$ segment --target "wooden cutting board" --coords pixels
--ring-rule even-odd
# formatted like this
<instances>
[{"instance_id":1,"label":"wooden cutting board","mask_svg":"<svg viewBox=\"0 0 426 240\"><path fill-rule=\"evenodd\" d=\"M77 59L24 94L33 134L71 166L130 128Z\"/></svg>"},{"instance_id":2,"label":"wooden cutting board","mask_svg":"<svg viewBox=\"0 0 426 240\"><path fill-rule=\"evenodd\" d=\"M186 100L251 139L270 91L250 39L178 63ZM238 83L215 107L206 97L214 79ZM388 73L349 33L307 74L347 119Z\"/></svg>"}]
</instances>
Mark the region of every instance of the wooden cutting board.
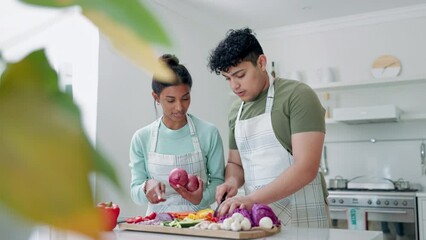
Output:
<instances>
[{"instance_id":1,"label":"wooden cutting board","mask_svg":"<svg viewBox=\"0 0 426 240\"><path fill-rule=\"evenodd\" d=\"M168 227L156 225L148 225L136 224L120 223L119 228L123 230L127 230L158 233L167 234L188 235L192 236L211 237L215 238L234 239L247 239L260 238L272 235L281 231L280 227L274 227L270 230L257 227L252 229L248 231L242 231L234 232L236 231L216 230L206 230L198 229L182 228Z\"/></svg>"}]
</instances>

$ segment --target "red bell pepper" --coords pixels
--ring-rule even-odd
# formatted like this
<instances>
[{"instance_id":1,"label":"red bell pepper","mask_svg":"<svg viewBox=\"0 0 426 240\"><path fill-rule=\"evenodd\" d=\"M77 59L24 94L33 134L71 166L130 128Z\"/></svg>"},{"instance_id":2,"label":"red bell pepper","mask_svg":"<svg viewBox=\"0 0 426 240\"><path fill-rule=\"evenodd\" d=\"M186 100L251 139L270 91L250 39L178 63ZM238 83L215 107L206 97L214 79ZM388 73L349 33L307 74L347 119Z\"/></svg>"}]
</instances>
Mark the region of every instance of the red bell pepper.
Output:
<instances>
[{"instance_id":1,"label":"red bell pepper","mask_svg":"<svg viewBox=\"0 0 426 240\"><path fill-rule=\"evenodd\" d=\"M97 207L101 212L103 223L103 230L108 231L112 231L115 227L117 225L117 221L120 211L120 209L118 205L113 203L114 202L102 202L97 205Z\"/></svg>"}]
</instances>

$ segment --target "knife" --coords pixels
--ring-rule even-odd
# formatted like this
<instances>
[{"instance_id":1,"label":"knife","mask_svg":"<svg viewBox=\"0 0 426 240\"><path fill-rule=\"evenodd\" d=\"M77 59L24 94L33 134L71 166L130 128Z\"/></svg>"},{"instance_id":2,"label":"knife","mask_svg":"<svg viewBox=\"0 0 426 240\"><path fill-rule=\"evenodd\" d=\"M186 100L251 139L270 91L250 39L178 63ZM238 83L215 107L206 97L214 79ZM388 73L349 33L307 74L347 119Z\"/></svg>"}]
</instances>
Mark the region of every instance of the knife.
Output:
<instances>
[{"instance_id":1,"label":"knife","mask_svg":"<svg viewBox=\"0 0 426 240\"><path fill-rule=\"evenodd\" d=\"M221 204L225 201L227 194L227 192L225 192L224 195L223 195L221 200L220 203L219 203L214 211L213 217L217 217L217 212Z\"/></svg>"}]
</instances>

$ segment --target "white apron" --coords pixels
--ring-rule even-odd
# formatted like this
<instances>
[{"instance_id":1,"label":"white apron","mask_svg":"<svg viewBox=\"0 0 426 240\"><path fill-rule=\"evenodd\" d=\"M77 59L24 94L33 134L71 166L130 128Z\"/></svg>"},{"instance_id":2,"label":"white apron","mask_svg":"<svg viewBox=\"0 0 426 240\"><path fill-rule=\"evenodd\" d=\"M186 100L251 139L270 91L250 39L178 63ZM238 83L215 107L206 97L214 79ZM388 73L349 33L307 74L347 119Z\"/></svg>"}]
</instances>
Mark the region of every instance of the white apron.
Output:
<instances>
[{"instance_id":1,"label":"white apron","mask_svg":"<svg viewBox=\"0 0 426 240\"><path fill-rule=\"evenodd\" d=\"M269 183L275 179L291 165L293 164L293 157L281 144L276 137L272 126L271 113L274 97L274 85L272 79L268 92L265 113L246 120L240 120L244 102L241 105L236 119L235 128L235 137L244 170L245 185L244 186L246 194L253 192ZM282 225L291 225L301 227L328 227L329 223L325 207L325 203L323 194L320 175L318 174L313 181L297 192L286 198L277 201L269 205L281 221Z\"/></svg>"},{"instance_id":2,"label":"white apron","mask_svg":"<svg viewBox=\"0 0 426 240\"><path fill-rule=\"evenodd\" d=\"M165 196L166 201L155 204L148 203L147 214L154 212L177 212L198 211L209 206L205 206L195 205L185 199L172 188L169 186L168 177L171 170L177 167L185 169L190 174L196 175L201 177L204 183L204 189L207 182L207 177L205 163L194 125L191 118L187 115L187 122L190 132L194 148L194 152L181 155L169 155L157 153L156 149L158 137L159 127L162 120L162 117L158 119L151 129L151 142L150 149L147 161L148 169L151 178L158 180L166 185Z\"/></svg>"}]
</instances>

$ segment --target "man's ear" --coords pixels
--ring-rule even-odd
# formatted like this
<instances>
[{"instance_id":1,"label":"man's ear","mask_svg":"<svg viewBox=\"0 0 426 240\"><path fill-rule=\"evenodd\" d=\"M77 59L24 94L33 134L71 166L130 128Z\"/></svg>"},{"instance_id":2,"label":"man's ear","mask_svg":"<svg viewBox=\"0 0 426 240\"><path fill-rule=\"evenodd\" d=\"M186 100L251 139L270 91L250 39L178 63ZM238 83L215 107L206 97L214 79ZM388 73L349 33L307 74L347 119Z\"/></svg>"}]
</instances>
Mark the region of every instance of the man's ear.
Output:
<instances>
[{"instance_id":1,"label":"man's ear","mask_svg":"<svg viewBox=\"0 0 426 240\"><path fill-rule=\"evenodd\" d=\"M257 62L258 65L262 71L266 71L267 65L266 67L267 61L267 59L265 55L263 54L259 56Z\"/></svg>"}]
</instances>

